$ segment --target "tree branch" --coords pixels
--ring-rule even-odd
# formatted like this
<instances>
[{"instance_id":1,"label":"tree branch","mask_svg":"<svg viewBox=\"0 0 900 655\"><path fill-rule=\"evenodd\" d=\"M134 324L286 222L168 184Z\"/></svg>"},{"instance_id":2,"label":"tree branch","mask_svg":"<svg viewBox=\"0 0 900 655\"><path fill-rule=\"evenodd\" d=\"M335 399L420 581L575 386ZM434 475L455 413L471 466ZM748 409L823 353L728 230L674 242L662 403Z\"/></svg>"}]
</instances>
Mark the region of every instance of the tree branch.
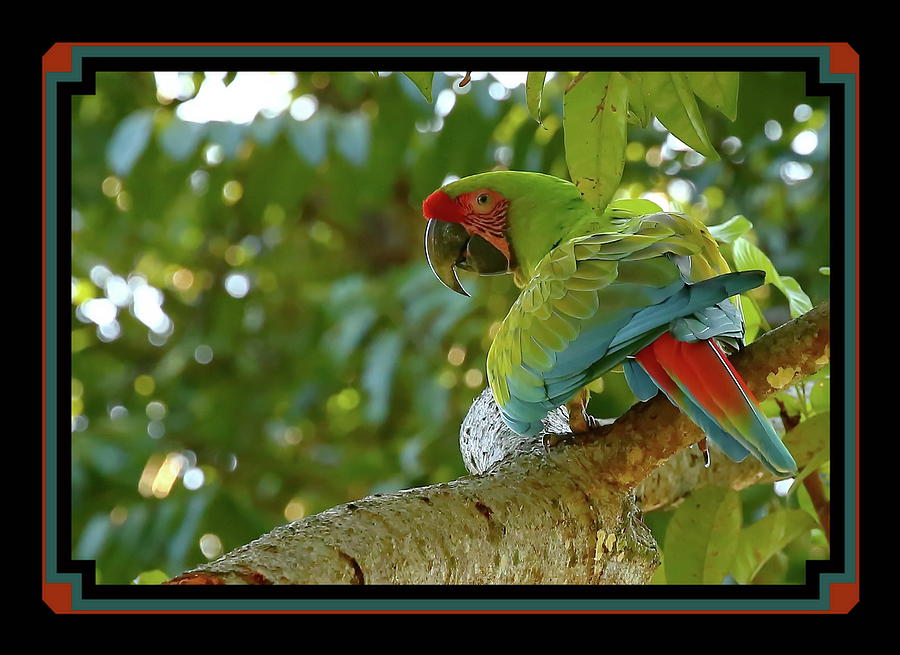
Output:
<instances>
[{"instance_id":1,"label":"tree branch","mask_svg":"<svg viewBox=\"0 0 900 655\"><path fill-rule=\"evenodd\" d=\"M666 506L700 484L725 480L737 489L765 478L756 461L736 465L719 456L709 470L701 468L699 453L687 448L701 437L699 430L662 396L635 406L618 419L586 435L566 436L565 416L558 411L546 420L550 432L533 439L519 439L497 422L500 415L484 393L475 402L461 429L462 454L469 470L480 473L448 483L365 498L283 526L217 560L176 577L167 584L496 584L642 584L648 582L659 561L654 539L641 520L635 493L645 509ZM809 376L828 362L830 305L826 303L767 334L731 359L759 400L778 390L770 385L771 374L790 369L794 381ZM793 452L799 464L808 460L812 453ZM541 437L558 442L544 453ZM668 467L659 467L677 453Z\"/></svg>"}]
</instances>

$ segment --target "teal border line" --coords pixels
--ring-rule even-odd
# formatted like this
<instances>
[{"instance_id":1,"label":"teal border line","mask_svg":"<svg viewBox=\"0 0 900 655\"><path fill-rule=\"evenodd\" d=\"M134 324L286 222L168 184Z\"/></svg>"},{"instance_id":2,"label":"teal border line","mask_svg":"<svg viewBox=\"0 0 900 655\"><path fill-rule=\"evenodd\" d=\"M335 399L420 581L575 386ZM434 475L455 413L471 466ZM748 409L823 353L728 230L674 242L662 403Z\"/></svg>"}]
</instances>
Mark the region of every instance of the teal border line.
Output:
<instances>
[{"instance_id":1,"label":"teal border line","mask_svg":"<svg viewBox=\"0 0 900 655\"><path fill-rule=\"evenodd\" d=\"M854 583L856 571L856 530L845 530L845 572L820 574L819 599L440 599L436 598L398 599L83 599L81 574L57 573L57 481L58 461L55 436L61 433L57 408L58 320L57 255L59 246L55 220L58 216L57 177L57 84L82 80L83 58L160 57L254 58L273 57L321 58L384 57L498 58L535 57L647 58L662 57L818 58L820 83L843 84L845 109L844 214L845 362L845 434L855 438L845 440L845 527L856 526L856 402L856 243L857 206L856 75L830 73L830 51L827 46L729 45L695 46L598 46L567 45L491 46L468 45L252 46L72 46L72 72L46 73L46 251L47 273L46 316L46 404L47 435L46 444L46 581L72 584L72 611L228 611L370 611L375 610L398 611L673 611L821 611L829 609L831 583Z\"/></svg>"}]
</instances>

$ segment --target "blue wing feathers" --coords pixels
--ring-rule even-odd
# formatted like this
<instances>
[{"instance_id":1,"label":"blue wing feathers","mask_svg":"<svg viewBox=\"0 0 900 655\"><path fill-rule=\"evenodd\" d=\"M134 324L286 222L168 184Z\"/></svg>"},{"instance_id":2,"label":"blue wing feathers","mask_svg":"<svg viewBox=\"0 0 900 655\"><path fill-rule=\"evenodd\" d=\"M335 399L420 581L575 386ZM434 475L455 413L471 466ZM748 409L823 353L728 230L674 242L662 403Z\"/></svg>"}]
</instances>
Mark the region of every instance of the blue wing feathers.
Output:
<instances>
[{"instance_id":1,"label":"blue wing feathers","mask_svg":"<svg viewBox=\"0 0 900 655\"><path fill-rule=\"evenodd\" d=\"M605 302L600 302L600 310L581 320L577 336L559 351L537 339L532 340L532 346L543 350L547 357L541 357L541 370L522 361L520 368L528 373L527 382L518 380L516 376L506 376L511 398L501 410L509 426L521 434L520 429L541 431L541 421L548 412L568 401L586 384L615 366L672 326L681 340L696 340L701 332L707 338L720 334L741 333L740 319L726 298L760 285L765 278L762 272L749 271L727 274L692 284L679 280L662 288L626 282L618 286L615 281L601 292L625 293L636 297L632 307L611 314L602 312ZM650 389L634 368L628 364L625 372L638 387L632 386L638 396L650 394ZM737 453L737 448L720 434L710 434L725 452ZM580 314L585 302L579 296L572 306ZM711 420L700 412L698 420L709 424ZM559 320L572 321L571 317L559 316Z\"/></svg>"},{"instance_id":2,"label":"blue wing feathers","mask_svg":"<svg viewBox=\"0 0 900 655\"><path fill-rule=\"evenodd\" d=\"M624 371L626 380L631 390L639 400L645 402L651 399L657 395L659 389L652 379L640 365L636 360L628 358L623 364Z\"/></svg>"}]
</instances>

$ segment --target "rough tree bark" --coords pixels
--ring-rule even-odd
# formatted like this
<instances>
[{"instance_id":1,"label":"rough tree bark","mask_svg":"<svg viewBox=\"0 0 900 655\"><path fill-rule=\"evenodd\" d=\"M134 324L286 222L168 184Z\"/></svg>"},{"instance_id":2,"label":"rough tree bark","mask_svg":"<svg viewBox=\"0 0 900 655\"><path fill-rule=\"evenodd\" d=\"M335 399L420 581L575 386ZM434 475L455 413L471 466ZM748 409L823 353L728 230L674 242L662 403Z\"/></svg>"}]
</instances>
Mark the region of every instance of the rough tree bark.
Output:
<instances>
[{"instance_id":1,"label":"rough tree bark","mask_svg":"<svg viewBox=\"0 0 900 655\"><path fill-rule=\"evenodd\" d=\"M285 525L213 561L176 577L166 584L520 584L647 584L659 561L656 545L640 513L669 505L703 484L727 485L737 489L771 478L753 457L738 465L719 455L708 470L693 445L702 435L696 427L662 396L634 406L622 416L584 435L570 436L562 409L547 418L545 434L528 439L519 438L504 427L489 393L483 393L475 402L461 428L460 442L464 460L471 475L449 483L367 497ZM769 382L771 374L790 371L794 382L812 374L828 362L830 306L827 302L765 335L731 359L759 400L776 391ZM801 467L813 453L792 452Z\"/></svg>"}]
</instances>

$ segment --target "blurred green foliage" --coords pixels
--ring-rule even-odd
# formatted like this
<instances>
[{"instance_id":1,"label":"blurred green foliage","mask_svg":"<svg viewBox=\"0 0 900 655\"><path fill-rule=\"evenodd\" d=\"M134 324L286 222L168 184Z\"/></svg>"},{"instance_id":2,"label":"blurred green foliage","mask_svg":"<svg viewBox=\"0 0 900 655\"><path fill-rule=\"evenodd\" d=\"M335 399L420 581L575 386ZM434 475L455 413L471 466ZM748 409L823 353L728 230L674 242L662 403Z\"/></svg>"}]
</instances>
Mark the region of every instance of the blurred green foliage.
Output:
<instances>
[{"instance_id":1,"label":"blurred green foliage","mask_svg":"<svg viewBox=\"0 0 900 655\"><path fill-rule=\"evenodd\" d=\"M516 292L509 278L463 279L472 300L450 293L432 275L423 259L421 201L451 174L459 177L497 167L541 171L567 178L561 114L567 74L549 75L540 100L540 125L529 113L524 86L477 73L460 89L460 74L435 73L427 102L416 83L401 74L322 72L270 75L267 84L284 87L262 112L239 124L214 115L207 123L184 120L191 102L247 83L247 74L170 74L98 72L95 95L75 97L72 109L72 481L74 558L96 560L100 583L153 582L240 546L277 525L362 496L450 480L465 474L458 451L458 425L484 381L485 356L496 321L502 320ZM735 122L701 105L710 140L722 158L710 162L671 138L660 124L628 127L625 172L617 196L650 198L716 226L741 213L754 225L745 237L766 252L780 275L793 278L816 303L828 297L828 205L828 108L824 98L807 97L802 73L743 73ZM609 374L603 392L592 395L592 414L616 417L634 401L619 374ZM790 317L788 299L768 286L753 294L763 330ZM758 518L787 502L768 486L743 493L744 516ZM797 547L778 580L803 576L788 564L809 556L809 548ZM668 512L647 517L662 544ZM238 94L220 95L213 108L238 110Z\"/></svg>"}]
</instances>

